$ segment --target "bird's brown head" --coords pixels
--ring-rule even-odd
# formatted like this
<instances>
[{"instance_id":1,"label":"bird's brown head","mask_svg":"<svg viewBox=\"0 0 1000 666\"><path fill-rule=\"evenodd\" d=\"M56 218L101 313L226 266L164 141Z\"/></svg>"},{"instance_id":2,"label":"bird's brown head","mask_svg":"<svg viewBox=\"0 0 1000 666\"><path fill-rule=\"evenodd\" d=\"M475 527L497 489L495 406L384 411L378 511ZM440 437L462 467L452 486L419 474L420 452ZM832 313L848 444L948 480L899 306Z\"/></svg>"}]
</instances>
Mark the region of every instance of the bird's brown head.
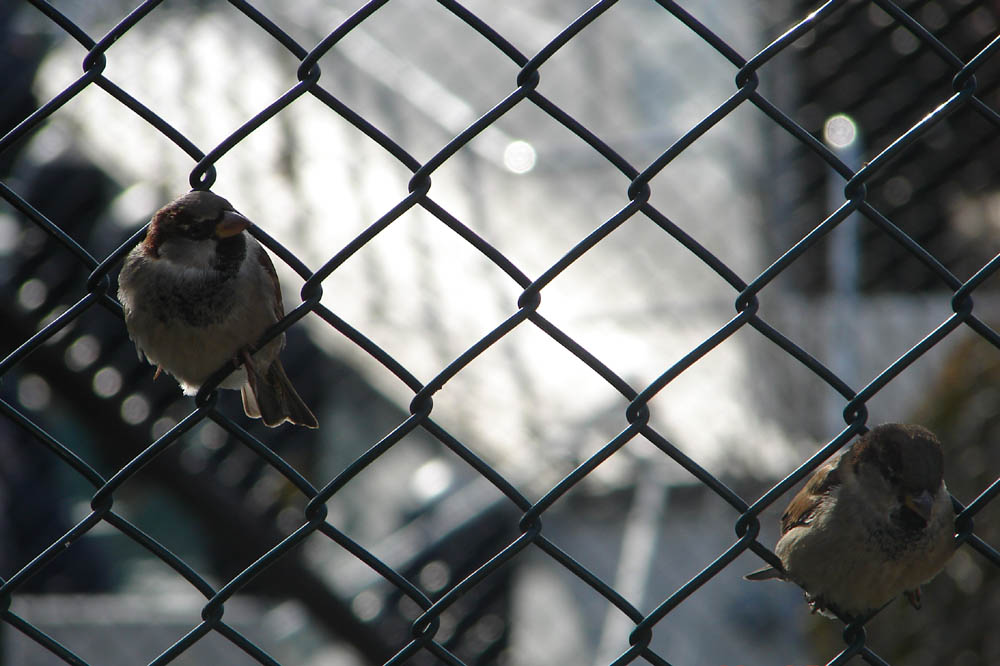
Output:
<instances>
[{"instance_id":1,"label":"bird's brown head","mask_svg":"<svg viewBox=\"0 0 1000 666\"><path fill-rule=\"evenodd\" d=\"M918 425L893 423L877 426L859 439L849 453L851 463L859 473L875 470L897 494L900 502L925 523L929 517L933 500L942 484L943 474L943 455L940 441L932 432Z\"/></svg>"},{"instance_id":2,"label":"bird's brown head","mask_svg":"<svg viewBox=\"0 0 1000 666\"><path fill-rule=\"evenodd\" d=\"M173 237L185 238L191 240L222 239L234 236L250 226L250 221L236 211L226 199L208 191L192 191L165 205L154 214L144 243L153 254L158 254L158 249L164 240Z\"/></svg>"}]
</instances>

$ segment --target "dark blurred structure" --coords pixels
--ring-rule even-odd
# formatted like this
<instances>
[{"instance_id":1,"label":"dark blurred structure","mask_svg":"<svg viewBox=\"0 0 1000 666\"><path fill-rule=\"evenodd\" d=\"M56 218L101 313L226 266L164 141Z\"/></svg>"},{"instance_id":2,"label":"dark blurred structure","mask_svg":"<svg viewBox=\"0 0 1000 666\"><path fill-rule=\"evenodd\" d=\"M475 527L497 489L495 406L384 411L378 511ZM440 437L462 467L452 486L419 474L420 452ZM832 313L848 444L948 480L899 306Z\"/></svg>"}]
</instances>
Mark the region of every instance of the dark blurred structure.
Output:
<instances>
[{"instance_id":1,"label":"dark blurred structure","mask_svg":"<svg viewBox=\"0 0 1000 666\"><path fill-rule=\"evenodd\" d=\"M862 154L869 159L884 149L951 95L956 65L874 2L847 2L775 60L792 80L781 84L788 114L814 136L822 138L824 122L836 113L851 116L861 131ZM869 184L866 200L935 256L960 279L967 279L1000 249L1000 218L996 204L998 176L994 157L1000 149L998 129L968 107L945 119ZM781 217L773 221L783 249L832 212L826 194L830 170L812 152L777 129L776 179L794 181L795 186L782 189L773 211ZM995 38L1000 27L1000 8L993 2L907 0L898 4L959 58L967 62ZM944 285L903 247L866 219L861 224L860 288L867 293L941 289ZM993 57L976 72L977 96L994 109L1000 108L1000 61ZM795 286L811 293L829 285L829 266L816 262L791 268ZM798 1L796 16L815 9L816 3Z\"/></svg>"}]
</instances>

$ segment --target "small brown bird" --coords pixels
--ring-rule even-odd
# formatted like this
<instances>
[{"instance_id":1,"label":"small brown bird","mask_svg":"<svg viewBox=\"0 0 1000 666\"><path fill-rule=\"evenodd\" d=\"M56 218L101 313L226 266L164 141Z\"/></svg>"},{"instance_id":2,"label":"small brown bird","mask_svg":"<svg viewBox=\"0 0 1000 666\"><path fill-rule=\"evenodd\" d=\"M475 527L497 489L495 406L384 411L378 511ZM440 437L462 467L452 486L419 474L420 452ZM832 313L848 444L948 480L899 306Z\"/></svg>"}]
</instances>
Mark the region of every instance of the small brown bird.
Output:
<instances>
[{"instance_id":1,"label":"small brown bird","mask_svg":"<svg viewBox=\"0 0 1000 666\"><path fill-rule=\"evenodd\" d=\"M245 413L273 428L286 421L313 429L319 426L315 417L295 391L278 357L285 338L284 333L254 352L254 345L266 329L285 315L277 276L268 254L246 230L252 223L234 209L226 199L207 191L191 191L155 212L144 240L129 253L120 272L118 297L123 306L126 326L140 356L157 367L155 378L163 369L177 379L185 395L194 395L211 374L232 359L242 364L218 385L223 388L241 390Z\"/></svg>"},{"instance_id":2,"label":"small brown bird","mask_svg":"<svg viewBox=\"0 0 1000 666\"><path fill-rule=\"evenodd\" d=\"M943 453L937 436L921 426L904 424L883 424L869 431L838 457L823 464L791 502L781 518L781 537L774 549L784 569L766 568L744 576L749 580L778 579L792 581L802 587L813 610L832 617L830 610L851 619L865 619L902 593L916 609L920 607L920 585L930 580L941 570L954 551L954 510L943 477Z\"/></svg>"}]
</instances>

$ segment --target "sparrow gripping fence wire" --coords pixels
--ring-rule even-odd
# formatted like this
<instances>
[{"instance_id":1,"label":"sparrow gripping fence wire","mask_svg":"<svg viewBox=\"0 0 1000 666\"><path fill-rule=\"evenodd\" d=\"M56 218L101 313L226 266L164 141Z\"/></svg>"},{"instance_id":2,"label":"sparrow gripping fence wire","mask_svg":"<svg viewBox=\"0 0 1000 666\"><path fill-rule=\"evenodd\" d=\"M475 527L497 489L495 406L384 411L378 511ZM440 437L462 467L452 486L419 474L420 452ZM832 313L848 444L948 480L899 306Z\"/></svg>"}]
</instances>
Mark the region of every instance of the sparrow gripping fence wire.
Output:
<instances>
[{"instance_id":1,"label":"sparrow gripping fence wire","mask_svg":"<svg viewBox=\"0 0 1000 666\"><path fill-rule=\"evenodd\" d=\"M718 579L775 560L762 531L802 479L868 427L896 415L869 416L869 404L890 385L910 382L916 365L962 335L974 340L986 360L959 365L943 382L969 388L951 403L939 393L940 428L960 418L961 406L991 402L997 391L983 368L1000 358L1000 340L989 296L1000 261L1000 237L994 231L955 251L948 205L915 203L996 194L995 157L1000 135L1000 12L994 4L970 2L765 2L739 13L770 26L737 43L716 2L599 1L564 20L569 3L511 3L518 21L490 22L501 3L424 2L409 30L434 36L435 22L459 22L478 50L504 62L495 98L454 133L419 138L421 158L372 114L370 101L344 100L331 59L365 33L370 54L380 48L368 27L418 3L371 1L319 30L323 38L304 40L301 25L284 23L277 3L193 3L190 40L202 14L211 13L214 27L237 23L270 48L286 92L264 100L212 141L190 138L158 101L133 95L116 77L116 65L129 57L129 32L157 29L171 3L148 1L102 24L71 3L24 0L0 8L4 44L0 195L6 203L0 234L4 312L0 354L0 663L206 663L206 646L222 644L220 663L307 663L305 657L275 657L253 631L254 599L293 600L338 645L348 646L360 664L539 664L516 638L525 608L512 600L519 566L531 557L572 580L586 600L627 619L604 663L693 664L660 635ZM364 227L317 261L289 251L265 221L253 233L302 283L299 299L266 338L287 332L286 366L310 405L320 401L318 434L256 429L213 388L233 367L219 369L193 402L135 360L116 298L116 271L145 230L118 236L107 221L109 177L82 156L24 167L24 151L51 133L49 126L93 95L111 96L160 146L140 159L182 154L192 189L207 189L253 154L242 148L307 102L324 118L349 125L369 150L378 150L410 175L385 212L368 214ZM835 395L844 418L814 454L769 488L746 491L712 471L654 420L656 395L738 337L750 334ZM433 398L495 349L528 329L545 336L624 400L615 434L537 491L492 463L475 440L440 420ZM422 211L501 273L513 293L508 313L439 367L401 357L340 315L323 284L415 209ZM625 202L538 270L528 270L439 194L432 181L506 118L527 108L569 135L576 150L612 169ZM569 272L606 248L616 231L643 222L723 283L734 308L721 326L682 349L648 381L620 376L602 354L555 322L542 303ZM606 461L623 457L642 440L686 480L724 503L735 535L669 594L642 603L555 537L549 523ZM561 57L625 59L620 51L573 50L573 44L640 4L648 19L682 31L729 72L729 93L684 120L684 130L642 136L653 157L638 162L615 133L571 111L543 85ZM768 307L832 290L844 266L822 267L834 235L856 219L865 256L889 258L878 267L862 263L860 295L892 290L947 295L935 325L869 378L849 377L771 318ZM771 258L760 267L726 264L727 250L701 242L703 227L729 222L680 218L656 195L660 178L733 118L750 115L767 127L773 167L756 181L762 203L787 221L767 231ZM980 426L954 426L962 436L981 436L976 482L959 492L953 477L970 467L949 466L960 552L992 598L992 606L956 610L912 640L937 663L986 663L1000 654L995 641L953 627L959 612L996 617L1000 566L996 526L1000 462L993 402ZM411 522L394 549L373 549L340 508L360 480L389 465L417 434L444 452L465 477L490 488L493 499L471 509L469 499L452 493L409 510ZM183 616L169 641L126 630L98 647L38 620L48 591L90 593L97 604L122 578L125 561L156 561L158 577L199 597L195 614ZM347 345L408 391L409 406L393 407L356 377L358 371L311 346L303 324L318 322L340 349ZM880 648L878 621L845 629L842 644L815 658L828 662L905 663ZM820 136L821 117L838 112L866 121L867 161L854 163ZM130 498L145 491L172 498L171 522L189 520L204 547L177 546ZM83 49L82 67L49 95L34 79L57 72L38 67L48 49L67 42ZM361 591L338 588L315 563L315 548L332 548L371 584ZM348 430L363 443L335 465L315 468L314 448L334 444ZM213 100L194 99L201 89L183 82L169 90L211 117L231 100L221 83ZM165 602L147 575L142 580L123 625ZM178 75L185 81L212 69L222 79L261 64L202 62ZM679 62L658 56L654 45L645 62L621 62L621 68L671 71ZM131 181L137 149L122 146L119 182ZM71 594L64 611L82 624L90 607ZM416 75L403 66L381 80L387 88ZM934 653L932 634L954 636L950 653ZM528 51L519 31L538 34L544 21L548 36ZM475 60L456 46L442 70ZM84 113L78 121L101 132L106 119ZM522 233L545 235L545 210L537 210L538 224ZM688 651L713 638L707 632L687 637ZM366 520L379 521L379 497L371 496ZM126 545L105 549L99 539L110 532ZM439 528L457 505L470 515ZM26 27L44 25L44 39L30 39ZM797 291L779 285L790 277L805 284ZM622 91L597 91L593 105ZM433 324L406 335L436 335ZM131 657L111 659L134 641ZM548 177L526 168L520 179ZM500 409L480 418L504 422ZM683 539L706 537L692 527Z\"/></svg>"}]
</instances>

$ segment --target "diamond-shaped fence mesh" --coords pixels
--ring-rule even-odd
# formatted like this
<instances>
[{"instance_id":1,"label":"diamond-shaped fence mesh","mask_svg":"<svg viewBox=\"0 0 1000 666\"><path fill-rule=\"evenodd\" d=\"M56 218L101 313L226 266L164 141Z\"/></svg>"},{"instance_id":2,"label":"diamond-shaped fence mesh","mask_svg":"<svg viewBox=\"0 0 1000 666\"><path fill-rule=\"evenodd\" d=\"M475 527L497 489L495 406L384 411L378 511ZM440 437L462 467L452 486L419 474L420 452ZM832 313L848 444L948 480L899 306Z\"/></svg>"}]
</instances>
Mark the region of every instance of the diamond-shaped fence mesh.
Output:
<instances>
[{"instance_id":1,"label":"diamond-shaped fence mesh","mask_svg":"<svg viewBox=\"0 0 1000 666\"><path fill-rule=\"evenodd\" d=\"M0 334L0 662L12 664L628 664L832 663L985 665L999 660L1000 532L997 522L1000 354L996 273L1000 265L1000 217L994 159L1000 148L1000 7L981 2L801 2L536 1L209 2L81 3L29 0L0 7L3 136L0 141L0 255L4 316ZM253 221L281 276L287 315L267 336L287 333L284 366L321 423L317 432L246 420L233 393L213 391L225 368L192 400L137 359L116 298L117 271L152 213L187 187L217 190ZM740 576L772 557L776 519L800 481L871 425L916 420L937 431L946 448L946 478L955 501L958 551L917 612L896 603L861 627L810 619L796 587L747 583Z\"/></svg>"}]
</instances>

